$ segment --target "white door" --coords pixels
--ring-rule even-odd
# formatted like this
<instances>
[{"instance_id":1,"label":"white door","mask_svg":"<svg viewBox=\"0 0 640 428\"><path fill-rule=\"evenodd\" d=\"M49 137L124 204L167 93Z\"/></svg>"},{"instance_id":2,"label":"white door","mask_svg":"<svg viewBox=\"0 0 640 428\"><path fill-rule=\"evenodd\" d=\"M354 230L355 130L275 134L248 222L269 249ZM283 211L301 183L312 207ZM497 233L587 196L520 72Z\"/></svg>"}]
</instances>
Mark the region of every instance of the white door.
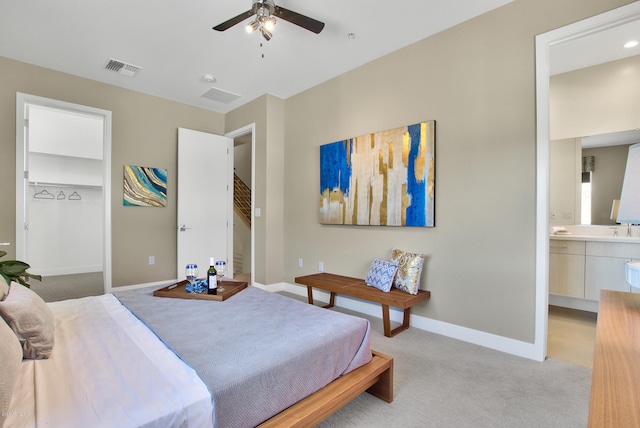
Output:
<instances>
[{"instance_id":1,"label":"white door","mask_svg":"<svg viewBox=\"0 0 640 428\"><path fill-rule=\"evenodd\" d=\"M233 142L230 138L187 129L179 128L178 139L178 179L177 186L178 192L177 217L178 221L177 244L177 276L179 280L185 279L185 265L194 263L198 265L200 278L204 277L209 265L209 258L213 257L217 260L226 260L228 268L226 274L232 272L228 255L231 251L232 240L228 237L233 226L229 219L233 212L231 203L232 193L232 170L230 164Z\"/></svg>"}]
</instances>

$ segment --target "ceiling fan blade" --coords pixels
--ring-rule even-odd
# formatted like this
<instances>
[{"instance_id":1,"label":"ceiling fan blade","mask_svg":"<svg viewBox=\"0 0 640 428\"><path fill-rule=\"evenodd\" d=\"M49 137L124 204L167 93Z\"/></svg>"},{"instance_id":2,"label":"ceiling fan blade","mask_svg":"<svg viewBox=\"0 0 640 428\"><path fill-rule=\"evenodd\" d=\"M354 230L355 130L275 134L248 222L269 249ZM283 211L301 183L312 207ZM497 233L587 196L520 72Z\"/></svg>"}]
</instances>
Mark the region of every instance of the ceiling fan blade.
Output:
<instances>
[{"instance_id":1,"label":"ceiling fan blade","mask_svg":"<svg viewBox=\"0 0 640 428\"><path fill-rule=\"evenodd\" d=\"M224 31L241 22L255 14L256 13L250 10L243 13L220 24L212 28L217 31Z\"/></svg>"},{"instance_id":2,"label":"ceiling fan blade","mask_svg":"<svg viewBox=\"0 0 640 428\"><path fill-rule=\"evenodd\" d=\"M325 24L321 22L316 20L284 8L275 5L274 15L277 17L292 23L310 31L314 33L319 34L323 29Z\"/></svg>"}]
</instances>

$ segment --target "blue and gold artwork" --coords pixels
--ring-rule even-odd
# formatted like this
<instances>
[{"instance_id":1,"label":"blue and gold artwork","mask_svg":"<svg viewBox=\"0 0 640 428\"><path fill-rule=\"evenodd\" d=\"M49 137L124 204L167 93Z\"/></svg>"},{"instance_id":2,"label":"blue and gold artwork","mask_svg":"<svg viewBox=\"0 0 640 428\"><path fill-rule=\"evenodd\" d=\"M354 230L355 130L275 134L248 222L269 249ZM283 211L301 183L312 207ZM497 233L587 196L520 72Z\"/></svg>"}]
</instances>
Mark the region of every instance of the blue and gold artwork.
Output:
<instances>
[{"instance_id":1,"label":"blue and gold artwork","mask_svg":"<svg viewBox=\"0 0 640 428\"><path fill-rule=\"evenodd\" d=\"M385 226L414 226L435 227L435 121L425 121L417 124L353 138L320 146L320 224L376 225Z\"/></svg>"},{"instance_id":2,"label":"blue and gold artwork","mask_svg":"<svg viewBox=\"0 0 640 428\"><path fill-rule=\"evenodd\" d=\"M167 169L124 165L124 187L123 206L129 206L166 207L167 201Z\"/></svg>"}]
</instances>

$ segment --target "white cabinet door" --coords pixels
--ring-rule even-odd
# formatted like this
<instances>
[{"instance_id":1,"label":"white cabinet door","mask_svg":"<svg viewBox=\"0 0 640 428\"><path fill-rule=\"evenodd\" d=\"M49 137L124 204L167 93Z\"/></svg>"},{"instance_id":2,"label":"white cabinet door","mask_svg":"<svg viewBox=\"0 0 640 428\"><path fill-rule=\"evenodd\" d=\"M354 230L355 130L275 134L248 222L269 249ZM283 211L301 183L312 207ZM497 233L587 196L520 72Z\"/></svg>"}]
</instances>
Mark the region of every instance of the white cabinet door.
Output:
<instances>
[{"instance_id":1,"label":"white cabinet door","mask_svg":"<svg viewBox=\"0 0 640 428\"><path fill-rule=\"evenodd\" d=\"M586 256L585 281L585 299L599 300L600 290L603 289L630 292L630 285L626 282L625 271L625 263L631 260L629 259L613 257Z\"/></svg>"},{"instance_id":2,"label":"white cabinet door","mask_svg":"<svg viewBox=\"0 0 640 428\"><path fill-rule=\"evenodd\" d=\"M549 266L549 289L550 293L580 298L584 298L585 259L584 255L550 253Z\"/></svg>"}]
</instances>

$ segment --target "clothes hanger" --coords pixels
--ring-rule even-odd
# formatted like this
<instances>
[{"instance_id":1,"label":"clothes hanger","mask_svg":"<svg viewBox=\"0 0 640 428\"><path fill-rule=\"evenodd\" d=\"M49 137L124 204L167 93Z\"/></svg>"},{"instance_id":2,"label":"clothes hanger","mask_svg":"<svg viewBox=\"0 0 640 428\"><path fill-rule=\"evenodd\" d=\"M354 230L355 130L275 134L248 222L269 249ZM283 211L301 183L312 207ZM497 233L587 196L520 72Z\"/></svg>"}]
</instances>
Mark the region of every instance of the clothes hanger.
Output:
<instances>
[{"instance_id":1,"label":"clothes hanger","mask_svg":"<svg viewBox=\"0 0 640 428\"><path fill-rule=\"evenodd\" d=\"M66 197L65 193L62 190L58 193L57 198L59 200L61 200L66 198Z\"/></svg>"},{"instance_id":2,"label":"clothes hanger","mask_svg":"<svg viewBox=\"0 0 640 428\"><path fill-rule=\"evenodd\" d=\"M74 191L69 197L68 199L71 200L80 200L82 199L80 195L76 192L78 191Z\"/></svg>"},{"instance_id":3,"label":"clothes hanger","mask_svg":"<svg viewBox=\"0 0 640 428\"><path fill-rule=\"evenodd\" d=\"M43 189L43 190L34 194L34 198L39 199L55 199L54 195L50 193L45 189Z\"/></svg>"}]
</instances>

